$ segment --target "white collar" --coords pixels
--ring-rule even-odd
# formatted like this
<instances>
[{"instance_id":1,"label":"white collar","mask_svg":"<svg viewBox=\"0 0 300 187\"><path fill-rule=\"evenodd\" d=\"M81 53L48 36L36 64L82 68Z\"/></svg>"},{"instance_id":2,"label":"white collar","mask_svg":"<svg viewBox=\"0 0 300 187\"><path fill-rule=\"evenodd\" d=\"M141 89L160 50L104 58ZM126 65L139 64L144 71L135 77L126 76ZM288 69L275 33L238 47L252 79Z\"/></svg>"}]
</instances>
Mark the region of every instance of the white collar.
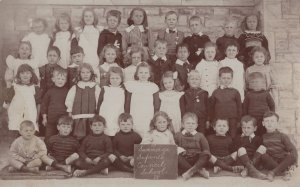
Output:
<instances>
[{"instance_id":1,"label":"white collar","mask_svg":"<svg viewBox=\"0 0 300 187\"><path fill-rule=\"evenodd\" d=\"M233 87L230 85L229 84L226 88L224 85L220 85L220 89L231 88Z\"/></svg>"},{"instance_id":2,"label":"white collar","mask_svg":"<svg viewBox=\"0 0 300 187\"><path fill-rule=\"evenodd\" d=\"M204 33L200 32L195 35L197 35L202 36L203 34ZM192 33L189 35L192 36L194 34Z\"/></svg>"},{"instance_id":3,"label":"white collar","mask_svg":"<svg viewBox=\"0 0 300 187\"><path fill-rule=\"evenodd\" d=\"M255 135L253 132L252 134L248 136L252 139L256 136ZM242 133L241 137L244 137L245 135L246 134Z\"/></svg>"},{"instance_id":4,"label":"white collar","mask_svg":"<svg viewBox=\"0 0 300 187\"><path fill-rule=\"evenodd\" d=\"M168 28L166 28L166 33L170 33L170 29ZM176 27L175 29L174 27L173 32L174 30L176 34L178 32Z\"/></svg>"},{"instance_id":5,"label":"white collar","mask_svg":"<svg viewBox=\"0 0 300 187\"><path fill-rule=\"evenodd\" d=\"M78 67L80 66L74 63L71 64L67 67L72 68Z\"/></svg>"},{"instance_id":6,"label":"white collar","mask_svg":"<svg viewBox=\"0 0 300 187\"><path fill-rule=\"evenodd\" d=\"M245 33L250 34L260 34L262 32L260 31L252 31L246 30Z\"/></svg>"},{"instance_id":7,"label":"white collar","mask_svg":"<svg viewBox=\"0 0 300 187\"><path fill-rule=\"evenodd\" d=\"M182 129L182 133L184 136L187 132L188 133L190 132L188 132L184 129L183 131ZM197 131L195 130L190 133L193 135L193 137L196 133L197 135Z\"/></svg>"},{"instance_id":8,"label":"white collar","mask_svg":"<svg viewBox=\"0 0 300 187\"><path fill-rule=\"evenodd\" d=\"M110 63L104 62L101 66L101 67L104 71L108 72L109 68L112 67L120 67L116 64L118 63Z\"/></svg>"},{"instance_id":9,"label":"white collar","mask_svg":"<svg viewBox=\"0 0 300 187\"><path fill-rule=\"evenodd\" d=\"M92 81L87 82L79 81L77 84L77 86L83 89L86 87L94 88L93 87L97 84L94 82L90 82Z\"/></svg>"},{"instance_id":10,"label":"white collar","mask_svg":"<svg viewBox=\"0 0 300 187\"><path fill-rule=\"evenodd\" d=\"M156 55L155 55L152 57L155 62L159 57ZM167 60L166 56L165 56L161 58L162 60L166 61Z\"/></svg>"},{"instance_id":11,"label":"white collar","mask_svg":"<svg viewBox=\"0 0 300 187\"><path fill-rule=\"evenodd\" d=\"M184 65L184 63L188 63L189 64L188 60L185 62L179 59L177 59L175 63L179 65Z\"/></svg>"},{"instance_id":12,"label":"white collar","mask_svg":"<svg viewBox=\"0 0 300 187\"><path fill-rule=\"evenodd\" d=\"M126 28L125 27L125 31L129 33L130 32L136 27L138 27L140 31L141 32L145 32L144 26L142 25L140 25L136 26L132 25L130 26Z\"/></svg>"}]
</instances>

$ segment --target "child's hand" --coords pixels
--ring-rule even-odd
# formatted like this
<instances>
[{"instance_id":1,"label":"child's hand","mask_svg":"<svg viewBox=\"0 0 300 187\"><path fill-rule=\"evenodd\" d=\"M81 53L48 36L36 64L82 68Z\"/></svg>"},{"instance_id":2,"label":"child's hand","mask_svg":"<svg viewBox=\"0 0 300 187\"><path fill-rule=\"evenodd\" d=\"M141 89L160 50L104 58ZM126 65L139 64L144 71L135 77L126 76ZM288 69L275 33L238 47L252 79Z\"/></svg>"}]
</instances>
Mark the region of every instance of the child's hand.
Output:
<instances>
[{"instance_id":1,"label":"child's hand","mask_svg":"<svg viewBox=\"0 0 300 187\"><path fill-rule=\"evenodd\" d=\"M120 43L118 43L117 39L114 43L114 46L118 48L120 48Z\"/></svg>"},{"instance_id":2,"label":"child's hand","mask_svg":"<svg viewBox=\"0 0 300 187\"><path fill-rule=\"evenodd\" d=\"M84 160L88 163L91 164L93 164L93 161L89 158L88 157Z\"/></svg>"},{"instance_id":3,"label":"child's hand","mask_svg":"<svg viewBox=\"0 0 300 187\"><path fill-rule=\"evenodd\" d=\"M93 160L93 164L95 165L99 164L98 163L101 159L101 157L97 157Z\"/></svg>"},{"instance_id":4,"label":"child's hand","mask_svg":"<svg viewBox=\"0 0 300 187\"><path fill-rule=\"evenodd\" d=\"M120 158L123 162L127 162L129 159L129 158L123 155L121 155Z\"/></svg>"},{"instance_id":5,"label":"child's hand","mask_svg":"<svg viewBox=\"0 0 300 187\"><path fill-rule=\"evenodd\" d=\"M45 127L47 123L47 118L43 118L42 123Z\"/></svg>"}]
</instances>

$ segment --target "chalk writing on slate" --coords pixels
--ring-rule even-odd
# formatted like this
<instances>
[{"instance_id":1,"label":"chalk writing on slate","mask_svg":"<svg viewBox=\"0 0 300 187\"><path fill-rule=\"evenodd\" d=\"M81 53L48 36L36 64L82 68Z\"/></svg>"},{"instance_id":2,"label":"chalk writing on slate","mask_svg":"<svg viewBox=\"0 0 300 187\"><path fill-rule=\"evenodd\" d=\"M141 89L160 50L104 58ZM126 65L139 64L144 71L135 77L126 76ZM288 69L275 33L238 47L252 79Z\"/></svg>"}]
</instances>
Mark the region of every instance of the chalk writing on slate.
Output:
<instances>
[{"instance_id":1,"label":"chalk writing on slate","mask_svg":"<svg viewBox=\"0 0 300 187\"><path fill-rule=\"evenodd\" d=\"M134 177L138 179L177 179L178 163L177 153L177 149L176 145L161 145L141 144L134 146Z\"/></svg>"}]
</instances>

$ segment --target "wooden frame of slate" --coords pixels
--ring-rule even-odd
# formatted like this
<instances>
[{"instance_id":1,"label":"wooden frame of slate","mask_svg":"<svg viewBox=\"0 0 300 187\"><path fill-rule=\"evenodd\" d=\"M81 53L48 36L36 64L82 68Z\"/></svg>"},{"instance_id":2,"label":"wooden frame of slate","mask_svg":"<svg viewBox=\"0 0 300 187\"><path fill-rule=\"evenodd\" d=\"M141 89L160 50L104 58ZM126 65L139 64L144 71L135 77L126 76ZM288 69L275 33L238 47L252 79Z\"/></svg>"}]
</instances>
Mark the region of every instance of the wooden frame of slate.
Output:
<instances>
[{"instance_id":1,"label":"wooden frame of slate","mask_svg":"<svg viewBox=\"0 0 300 187\"><path fill-rule=\"evenodd\" d=\"M176 145L167 145L145 144L140 144L138 145L134 145L134 177L138 179L177 179L178 171L178 164L177 149Z\"/></svg>"}]
</instances>

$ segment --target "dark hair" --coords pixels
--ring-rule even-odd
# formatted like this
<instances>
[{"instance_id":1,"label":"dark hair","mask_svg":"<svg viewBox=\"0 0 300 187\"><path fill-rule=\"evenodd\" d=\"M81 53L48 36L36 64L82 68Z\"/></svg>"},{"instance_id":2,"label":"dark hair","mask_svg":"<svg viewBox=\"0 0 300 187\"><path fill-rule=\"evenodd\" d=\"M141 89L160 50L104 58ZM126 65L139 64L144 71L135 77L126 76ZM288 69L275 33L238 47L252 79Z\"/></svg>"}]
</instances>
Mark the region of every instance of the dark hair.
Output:
<instances>
[{"instance_id":1,"label":"dark hair","mask_svg":"<svg viewBox=\"0 0 300 187\"><path fill-rule=\"evenodd\" d=\"M119 74L121 78L121 82L122 80L121 85L122 85L124 81L124 75L122 69L123 68L117 67L110 67L107 74L107 85L110 85L111 84L110 81L111 74L114 73Z\"/></svg>"},{"instance_id":2,"label":"dark hair","mask_svg":"<svg viewBox=\"0 0 300 187\"><path fill-rule=\"evenodd\" d=\"M243 126L243 122L247 123L251 121L252 121L252 124L255 128L257 125L257 120L253 117L249 115L246 115L242 117L241 120L241 126Z\"/></svg>"},{"instance_id":3,"label":"dark hair","mask_svg":"<svg viewBox=\"0 0 300 187\"><path fill-rule=\"evenodd\" d=\"M111 49L113 49L116 53L116 59L120 57L120 50L118 50L118 48L112 44L107 44L102 48L104 49L100 52L99 57L100 64L102 64L106 61L105 56L105 54L106 50Z\"/></svg>"},{"instance_id":4,"label":"dark hair","mask_svg":"<svg viewBox=\"0 0 300 187\"><path fill-rule=\"evenodd\" d=\"M55 30L53 34L53 38L54 42L56 39L56 35L60 30L61 32L60 26L59 28L59 23L61 19L62 19L66 20L69 24L69 26L68 30L70 33L69 41L70 40L72 39L73 30L72 26L71 17L70 18L69 14L65 13L61 13L63 14L60 14L58 18L56 19L55 26Z\"/></svg>"},{"instance_id":5,"label":"dark hair","mask_svg":"<svg viewBox=\"0 0 300 187\"><path fill-rule=\"evenodd\" d=\"M199 16L195 15L194 15L190 17L188 23L189 27L190 26L190 22L193 20L198 20L202 26L202 23L203 25L201 18Z\"/></svg>"},{"instance_id":6,"label":"dark hair","mask_svg":"<svg viewBox=\"0 0 300 187\"><path fill-rule=\"evenodd\" d=\"M57 67L55 67L52 73L52 77L54 77L55 74L62 75L66 77L67 78L68 77L68 73L67 70L59 66Z\"/></svg>"},{"instance_id":7,"label":"dark hair","mask_svg":"<svg viewBox=\"0 0 300 187\"><path fill-rule=\"evenodd\" d=\"M81 75L81 70L84 68L88 69L89 71L90 69L91 74L90 81L96 82L95 81L97 76L96 75L94 72L94 71L91 65L87 63L82 63L84 64L79 65L79 67L77 71L76 82L77 84L80 80L81 82L81 77L80 73Z\"/></svg>"},{"instance_id":8,"label":"dark hair","mask_svg":"<svg viewBox=\"0 0 300 187\"><path fill-rule=\"evenodd\" d=\"M123 121L126 122L129 120L131 120L133 123L133 118L131 114L127 113L121 113L118 118L118 124L121 124L119 123Z\"/></svg>"},{"instance_id":9,"label":"dark hair","mask_svg":"<svg viewBox=\"0 0 300 187\"><path fill-rule=\"evenodd\" d=\"M71 47L70 54L71 56L75 54L81 53L84 54L84 51L82 47L76 45L76 46Z\"/></svg>"},{"instance_id":10,"label":"dark hair","mask_svg":"<svg viewBox=\"0 0 300 187\"><path fill-rule=\"evenodd\" d=\"M167 41L163 39L157 39L156 41L155 39L154 46L155 48L158 44L162 44L167 45Z\"/></svg>"},{"instance_id":11,"label":"dark hair","mask_svg":"<svg viewBox=\"0 0 300 187\"><path fill-rule=\"evenodd\" d=\"M100 115L95 114L93 118L91 120L90 126L94 123L99 122L103 123L103 124L106 128L106 121L104 117Z\"/></svg>"},{"instance_id":12,"label":"dark hair","mask_svg":"<svg viewBox=\"0 0 300 187\"><path fill-rule=\"evenodd\" d=\"M239 52L240 46L238 42L234 40L231 40L225 43L226 44L224 49L225 51L222 51L225 53L227 49L228 47L232 46L236 47Z\"/></svg>"},{"instance_id":13,"label":"dark hair","mask_svg":"<svg viewBox=\"0 0 300 187\"><path fill-rule=\"evenodd\" d=\"M276 113L272 111L268 111L264 113L263 118L263 119L266 118L274 116L277 118L277 122L279 119L279 115Z\"/></svg>"},{"instance_id":14,"label":"dark hair","mask_svg":"<svg viewBox=\"0 0 300 187\"><path fill-rule=\"evenodd\" d=\"M192 112L187 112L183 115L182 119L182 123L184 123L184 122L187 118L191 118L195 120L197 124L198 122L198 118L196 114Z\"/></svg>"},{"instance_id":15,"label":"dark hair","mask_svg":"<svg viewBox=\"0 0 300 187\"><path fill-rule=\"evenodd\" d=\"M47 56L50 51L55 51L57 53L58 57L61 57L61 52L58 47L54 46L50 46L47 51Z\"/></svg>"},{"instance_id":16,"label":"dark hair","mask_svg":"<svg viewBox=\"0 0 300 187\"><path fill-rule=\"evenodd\" d=\"M59 118L57 126L64 125L69 125L73 127L73 121L72 117L68 116L69 115L65 115Z\"/></svg>"},{"instance_id":17,"label":"dark hair","mask_svg":"<svg viewBox=\"0 0 300 187\"><path fill-rule=\"evenodd\" d=\"M144 67L149 69L150 76L148 80L149 81L153 82L153 74L151 66L147 63L145 62L140 63L137 67L134 75L134 77L135 80L139 80L138 75L138 73L139 69Z\"/></svg>"},{"instance_id":18,"label":"dark hair","mask_svg":"<svg viewBox=\"0 0 300 187\"><path fill-rule=\"evenodd\" d=\"M158 117L160 116L166 119L168 124L167 126L167 130L168 128L174 135L174 132L172 120L168 115L166 112L162 111L159 111L155 113L150 123L150 128L149 132L151 132L156 129L156 128L155 124Z\"/></svg>"},{"instance_id":19,"label":"dark hair","mask_svg":"<svg viewBox=\"0 0 300 187\"><path fill-rule=\"evenodd\" d=\"M233 70L229 67L223 67L219 69L219 76L220 78L222 74L225 73L230 73L233 78Z\"/></svg>"},{"instance_id":20,"label":"dark hair","mask_svg":"<svg viewBox=\"0 0 300 187\"><path fill-rule=\"evenodd\" d=\"M219 60L220 58L220 54L217 46L216 43L210 42L206 42L204 45L204 47L200 55L201 57L201 54L206 61L205 52L206 48L210 47L214 47L216 51L216 54L214 60Z\"/></svg>"},{"instance_id":21,"label":"dark hair","mask_svg":"<svg viewBox=\"0 0 300 187\"><path fill-rule=\"evenodd\" d=\"M264 61L265 66L267 64L269 64L270 56L269 52L263 47L258 46L254 46L256 47L253 47L250 53L252 61L254 62L253 58L255 53L258 52L259 52L263 53L265 57L265 63Z\"/></svg>"},{"instance_id":22,"label":"dark hair","mask_svg":"<svg viewBox=\"0 0 300 187\"><path fill-rule=\"evenodd\" d=\"M129 18L127 20L127 24L130 26L134 24L133 20L132 19L132 18L134 11L141 11L143 14L144 18L142 24L146 32L148 29L148 21L146 11L144 9L137 7L135 8L134 8L131 10Z\"/></svg>"},{"instance_id":23,"label":"dark hair","mask_svg":"<svg viewBox=\"0 0 300 187\"><path fill-rule=\"evenodd\" d=\"M23 65L20 65L17 71L16 78L16 83L18 84L22 84L20 77L20 75L21 73L29 71L32 75L31 79L30 80L30 85L37 85L38 83L38 79L33 69L30 65L26 64L21 64Z\"/></svg>"},{"instance_id":24,"label":"dark hair","mask_svg":"<svg viewBox=\"0 0 300 187\"><path fill-rule=\"evenodd\" d=\"M190 54L189 47L186 43L181 43L177 45L176 48L176 53L178 53L178 50L181 48L186 48Z\"/></svg>"},{"instance_id":25,"label":"dark hair","mask_svg":"<svg viewBox=\"0 0 300 187\"><path fill-rule=\"evenodd\" d=\"M174 73L171 71L166 71L162 76L160 83L160 85L161 91L165 91L166 89L163 83L163 79L166 78L172 78L174 81L174 86L173 90L178 91L182 91L183 89L183 87L180 82L178 78L174 78L174 75L175 71Z\"/></svg>"},{"instance_id":26,"label":"dark hair","mask_svg":"<svg viewBox=\"0 0 300 187\"><path fill-rule=\"evenodd\" d=\"M218 121L226 121L227 123L228 128L229 127L229 123L228 119L224 118L218 118L214 120L212 124L213 127L215 127Z\"/></svg>"},{"instance_id":27,"label":"dark hair","mask_svg":"<svg viewBox=\"0 0 300 187\"><path fill-rule=\"evenodd\" d=\"M30 59L32 54L32 46L30 42L28 41L22 41L19 43L18 52L16 56L18 58L20 58L19 50L22 44L23 45L24 44L29 46L31 52L28 58Z\"/></svg>"},{"instance_id":28,"label":"dark hair","mask_svg":"<svg viewBox=\"0 0 300 187\"><path fill-rule=\"evenodd\" d=\"M109 12L108 10L106 17L106 21L108 21L108 18L111 16L118 18L118 24L120 24L121 20L121 12L117 10L110 10Z\"/></svg>"},{"instance_id":29,"label":"dark hair","mask_svg":"<svg viewBox=\"0 0 300 187\"><path fill-rule=\"evenodd\" d=\"M32 20L34 21L31 23L36 23L41 22L43 24L44 28L45 31L48 26L48 24L46 20L42 18L36 18Z\"/></svg>"},{"instance_id":30,"label":"dark hair","mask_svg":"<svg viewBox=\"0 0 300 187\"><path fill-rule=\"evenodd\" d=\"M138 45L132 45L130 50L129 53L128 52L125 56L126 59L127 57L127 61L131 63L129 64L132 64L132 54L136 53L140 53L141 55L141 62L143 62L145 58L145 52L143 48Z\"/></svg>"},{"instance_id":31,"label":"dark hair","mask_svg":"<svg viewBox=\"0 0 300 187\"><path fill-rule=\"evenodd\" d=\"M245 16L244 20L242 21L241 26L242 31L250 30L249 29L247 25L247 19L252 16L255 16L257 19L257 26L256 30L259 31L261 31L261 23L260 16L260 12L257 13L259 14L252 14Z\"/></svg>"},{"instance_id":32,"label":"dark hair","mask_svg":"<svg viewBox=\"0 0 300 187\"><path fill-rule=\"evenodd\" d=\"M29 120L25 120L21 122L20 125L20 130L22 130L25 126L28 127L32 127L35 131L35 126L33 122Z\"/></svg>"},{"instance_id":33,"label":"dark hair","mask_svg":"<svg viewBox=\"0 0 300 187\"><path fill-rule=\"evenodd\" d=\"M84 14L87 12L92 12L94 17L94 21L93 24L95 28L98 24L98 19L97 15L94 10L93 8L85 8L82 13L82 17L80 21L80 24L81 28L84 28L85 24L84 19Z\"/></svg>"}]
</instances>

